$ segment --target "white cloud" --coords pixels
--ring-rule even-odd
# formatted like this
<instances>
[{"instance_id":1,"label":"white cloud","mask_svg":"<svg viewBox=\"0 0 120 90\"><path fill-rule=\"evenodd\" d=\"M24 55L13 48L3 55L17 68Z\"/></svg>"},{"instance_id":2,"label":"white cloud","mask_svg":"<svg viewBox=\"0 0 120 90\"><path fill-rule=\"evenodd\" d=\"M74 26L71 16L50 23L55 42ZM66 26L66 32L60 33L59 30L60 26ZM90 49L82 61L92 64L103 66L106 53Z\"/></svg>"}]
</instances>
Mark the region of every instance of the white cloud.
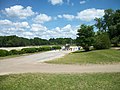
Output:
<instances>
[{"instance_id":1,"label":"white cloud","mask_svg":"<svg viewBox=\"0 0 120 90\"><path fill-rule=\"evenodd\" d=\"M29 24L27 23L29 22L15 22L17 23L13 23L13 27L14 26L17 28L30 28Z\"/></svg>"},{"instance_id":2,"label":"white cloud","mask_svg":"<svg viewBox=\"0 0 120 90\"><path fill-rule=\"evenodd\" d=\"M103 16L104 14L104 10L102 9L97 9L93 8L91 9L87 9L77 13L76 19L79 19L85 21L90 21L96 19L94 18L99 18Z\"/></svg>"},{"instance_id":3,"label":"white cloud","mask_svg":"<svg viewBox=\"0 0 120 90\"><path fill-rule=\"evenodd\" d=\"M66 14L56 16L59 18L64 18L68 20L78 19L84 21L88 21L86 22L96 19L94 18L99 18L103 16L104 14L104 10L103 9L99 9L91 8L92 9L88 9L78 12L77 15L74 15Z\"/></svg>"},{"instance_id":4,"label":"white cloud","mask_svg":"<svg viewBox=\"0 0 120 90\"><path fill-rule=\"evenodd\" d=\"M45 14L41 14L37 15L34 19L34 22L38 23L42 23L50 21L52 18L52 17Z\"/></svg>"},{"instance_id":5,"label":"white cloud","mask_svg":"<svg viewBox=\"0 0 120 90\"><path fill-rule=\"evenodd\" d=\"M0 27L9 27L22 28L30 28L29 24L27 23L29 22L13 22L9 20L5 19L6 20L0 20Z\"/></svg>"},{"instance_id":6,"label":"white cloud","mask_svg":"<svg viewBox=\"0 0 120 90\"><path fill-rule=\"evenodd\" d=\"M72 20L76 17L74 15L64 14L63 15L59 15L56 17L60 18L64 18L68 20Z\"/></svg>"},{"instance_id":7,"label":"white cloud","mask_svg":"<svg viewBox=\"0 0 120 90\"><path fill-rule=\"evenodd\" d=\"M48 29L47 27L40 24L32 24L30 27L29 24L26 22L14 22L7 20L0 20L0 35L16 35L22 37L31 38L38 37L46 39L53 38L61 38L59 37L64 38L76 38L77 29L78 28L70 25L71 24L66 25L63 27L56 27L52 29ZM4 25L3 23L4 21ZM28 28L29 26L29 30ZM6 27L7 26L9 27Z\"/></svg>"},{"instance_id":8,"label":"white cloud","mask_svg":"<svg viewBox=\"0 0 120 90\"><path fill-rule=\"evenodd\" d=\"M49 0L49 3L50 1L52 5L62 4L63 2L63 0Z\"/></svg>"},{"instance_id":9,"label":"white cloud","mask_svg":"<svg viewBox=\"0 0 120 90\"><path fill-rule=\"evenodd\" d=\"M34 34L31 32L23 32L23 35L28 36L32 36Z\"/></svg>"},{"instance_id":10,"label":"white cloud","mask_svg":"<svg viewBox=\"0 0 120 90\"><path fill-rule=\"evenodd\" d=\"M10 20L4 19L6 20L0 20L0 25L3 26L1 25L6 25L7 26L12 25L12 22Z\"/></svg>"},{"instance_id":11,"label":"white cloud","mask_svg":"<svg viewBox=\"0 0 120 90\"><path fill-rule=\"evenodd\" d=\"M20 5L14 5L16 6L12 6L9 8L5 8L5 10L3 10L3 13L7 15L5 16L13 17L17 17L21 19L26 19L26 18L35 14L32 10L32 7L29 6L27 7L26 8Z\"/></svg>"},{"instance_id":12,"label":"white cloud","mask_svg":"<svg viewBox=\"0 0 120 90\"><path fill-rule=\"evenodd\" d=\"M63 37L70 38L70 37L75 38L76 38L77 30L77 28L73 26L72 26L69 24L67 25L62 28L61 27L62 34L63 32Z\"/></svg>"},{"instance_id":13,"label":"white cloud","mask_svg":"<svg viewBox=\"0 0 120 90\"><path fill-rule=\"evenodd\" d=\"M48 29L44 26L40 24L32 24L31 26L31 30L34 31L42 31L42 32L47 30Z\"/></svg>"},{"instance_id":14,"label":"white cloud","mask_svg":"<svg viewBox=\"0 0 120 90\"><path fill-rule=\"evenodd\" d=\"M62 18L62 15L59 15L56 17L61 18Z\"/></svg>"},{"instance_id":15,"label":"white cloud","mask_svg":"<svg viewBox=\"0 0 120 90\"><path fill-rule=\"evenodd\" d=\"M7 31L15 31L17 29L12 27L7 29L9 30Z\"/></svg>"},{"instance_id":16,"label":"white cloud","mask_svg":"<svg viewBox=\"0 0 120 90\"><path fill-rule=\"evenodd\" d=\"M0 20L0 35L14 35L23 36L23 32L26 32L28 29L29 28L31 27L29 26L28 22L13 22L9 20L5 19L6 20Z\"/></svg>"},{"instance_id":17,"label":"white cloud","mask_svg":"<svg viewBox=\"0 0 120 90\"><path fill-rule=\"evenodd\" d=\"M13 22L9 20L5 19L6 20L0 20L0 27L9 27L22 28L30 28L29 24L27 23L29 22Z\"/></svg>"},{"instance_id":18,"label":"white cloud","mask_svg":"<svg viewBox=\"0 0 120 90\"><path fill-rule=\"evenodd\" d=\"M54 20L57 20L57 17L53 17Z\"/></svg>"},{"instance_id":19,"label":"white cloud","mask_svg":"<svg viewBox=\"0 0 120 90\"><path fill-rule=\"evenodd\" d=\"M61 27L56 27L52 29L51 30L42 25L38 24L33 24L31 28L33 30L31 30L33 34L32 36L34 37L38 37L46 39L53 38L76 38L76 35L78 27L71 26L70 24L66 25L65 26L60 28ZM29 37L31 36L26 36Z\"/></svg>"},{"instance_id":20,"label":"white cloud","mask_svg":"<svg viewBox=\"0 0 120 90\"><path fill-rule=\"evenodd\" d=\"M72 20L76 17L74 15L64 14L63 13L63 17L69 20Z\"/></svg>"},{"instance_id":21,"label":"white cloud","mask_svg":"<svg viewBox=\"0 0 120 90\"><path fill-rule=\"evenodd\" d=\"M77 27L72 26L69 24L65 25L66 26L59 28L61 27L57 27L53 29L46 32L47 33L47 37L52 38L76 38L77 28Z\"/></svg>"},{"instance_id":22,"label":"white cloud","mask_svg":"<svg viewBox=\"0 0 120 90\"><path fill-rule=\"evenodd\" d=\"M85 1L80 1L80 4L85 4L87 2Z\"/></svg>"},{"instance_id":23,"label":"white cloud","mask_svg":"<svg viewBox=\"0 0 120 90\"><path fill-rule=\"evenodd\" d=\"M65 26L62 28L63 33L64 32L70 32L72 30L72 26L69 24Z\"/></svg>"}]
</instances>

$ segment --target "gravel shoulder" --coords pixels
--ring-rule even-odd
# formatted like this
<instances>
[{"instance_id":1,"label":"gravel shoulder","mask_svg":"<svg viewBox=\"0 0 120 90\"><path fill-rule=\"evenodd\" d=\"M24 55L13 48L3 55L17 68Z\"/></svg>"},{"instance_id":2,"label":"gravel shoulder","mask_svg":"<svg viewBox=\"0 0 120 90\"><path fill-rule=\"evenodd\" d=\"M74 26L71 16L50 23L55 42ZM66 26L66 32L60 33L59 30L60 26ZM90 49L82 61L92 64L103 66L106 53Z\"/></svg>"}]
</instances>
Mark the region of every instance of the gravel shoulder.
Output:
<instances>
[{"instance_id":1,"label":"gravel shoulder","mask_svg":"<svg viewBox=\"0 0 120 90\"><path fill-rule=\"evenodd\" d=\"M24 56L13 58L2 60L0 62L0 75L8 74L25 73L29 73L27 72L32 73L36 72L45 73L92 73L103 72L101 73L108 72L120 72L120 66L119 62L118 64L109 64L101 65L97 64L79 65L71 65L55 64L50 64L44 63L44 61L59 58L71 52L69 51L60 51L56 50L58 51L51 51L40 53L35 54L26 56Z\"/></svg>"}]
</instances>

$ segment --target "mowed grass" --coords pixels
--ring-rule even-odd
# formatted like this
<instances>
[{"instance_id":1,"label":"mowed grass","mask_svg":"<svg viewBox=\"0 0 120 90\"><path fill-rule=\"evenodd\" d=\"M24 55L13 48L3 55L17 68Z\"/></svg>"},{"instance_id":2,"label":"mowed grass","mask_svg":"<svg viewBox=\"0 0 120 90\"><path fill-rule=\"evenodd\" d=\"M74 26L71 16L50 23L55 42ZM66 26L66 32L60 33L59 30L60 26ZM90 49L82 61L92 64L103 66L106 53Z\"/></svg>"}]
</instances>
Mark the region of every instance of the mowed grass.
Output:
<instances>
[{"instance_id":1,"label":"mowed grass","mask_svg":"<svg viewBox=\"0 0 120 90\"><path fill-rule=\"evenodd\" d=\"M0 90L120 90L120 73L101 73L85 74L41 74L37 73L33 74L27 73L29 74L8 75L0 76Z\"/></svg>"},{"instance_id":2,"label":"mowed grass","mask_svg":"<svg viewBox=\"0 0 120 90\"><path fill-rule=\"evenodd\" d=\"M77 51L73 53L71 53L65 56L64 57L49 61L46 61L46 63L50 63L61 64L106 64L119 63L120 61L120 50L107 49L105 50L95 50L87 52Z\"/></svg>"}]
</instances>

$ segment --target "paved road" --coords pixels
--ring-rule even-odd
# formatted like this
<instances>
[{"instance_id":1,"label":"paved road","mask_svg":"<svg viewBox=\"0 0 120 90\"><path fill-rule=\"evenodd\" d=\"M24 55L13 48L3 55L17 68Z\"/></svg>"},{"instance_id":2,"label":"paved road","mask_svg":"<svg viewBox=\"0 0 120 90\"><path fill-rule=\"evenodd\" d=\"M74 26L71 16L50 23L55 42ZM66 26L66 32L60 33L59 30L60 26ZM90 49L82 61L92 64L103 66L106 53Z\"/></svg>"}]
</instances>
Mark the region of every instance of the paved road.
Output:
<instances>
[{"instance_id":1,"label":"paved road","mask_svg":"<svg viewBox=\"0 0 120 90\"><path fill-rule=\"evenodd\" d=\"M10 66L23 64L32 63L42 62L48 60L50 60L61 57L68 53L70 53L70 51L61 51L58 50L54 51L49 51L41 53L31 54L33 55L24 56L13 58L2 60L0 62L0 67L1 65L4 66L5 65Z\"/></svg>"},{"instance_id":2,"label":"paved road","mask_svg":"<svg viewBox=\"0 0 120 90\"><path fill-rule=\"evenodd\" d=\"M99 72L120 72L120 64L106 65L96 65L98 64L90 65L69 65L49 64L43 63L43 61L50 60L64 56L64 55L69 53L71 51L48 51L50 52L39 53L27 56L23 56L15 58L13 58L2 60L0 62L0 75L15 73L24 73L31 72L52 73L91 73L96 72L94 73Z\"/></svg>"}]
</instances>

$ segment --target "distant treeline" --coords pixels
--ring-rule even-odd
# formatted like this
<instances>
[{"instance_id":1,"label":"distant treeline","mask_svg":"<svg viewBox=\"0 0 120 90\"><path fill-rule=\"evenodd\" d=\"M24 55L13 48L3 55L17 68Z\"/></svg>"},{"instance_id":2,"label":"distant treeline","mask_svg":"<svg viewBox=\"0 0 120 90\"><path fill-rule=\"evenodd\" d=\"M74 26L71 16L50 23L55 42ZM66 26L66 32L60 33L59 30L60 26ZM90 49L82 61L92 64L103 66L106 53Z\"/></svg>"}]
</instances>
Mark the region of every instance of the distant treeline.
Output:
<instances>
[{"instance_id":1,"label":"distant treeline","mask_svg":"<svg viewBox=\"0 0 120 90\"><path fill-rule=\"evenodd\" d=\"M70 44L74 44L75 42L75 40L70 38L55 38L57 39L52 38L48 40L44 39L43 39L36 37L34 39L30 39L16 36L17 35L14 35L10 36L0 36L0 47L12 47L27 46L31 46L46 45L61 45Z\"/></svg>"}]
</instances>

